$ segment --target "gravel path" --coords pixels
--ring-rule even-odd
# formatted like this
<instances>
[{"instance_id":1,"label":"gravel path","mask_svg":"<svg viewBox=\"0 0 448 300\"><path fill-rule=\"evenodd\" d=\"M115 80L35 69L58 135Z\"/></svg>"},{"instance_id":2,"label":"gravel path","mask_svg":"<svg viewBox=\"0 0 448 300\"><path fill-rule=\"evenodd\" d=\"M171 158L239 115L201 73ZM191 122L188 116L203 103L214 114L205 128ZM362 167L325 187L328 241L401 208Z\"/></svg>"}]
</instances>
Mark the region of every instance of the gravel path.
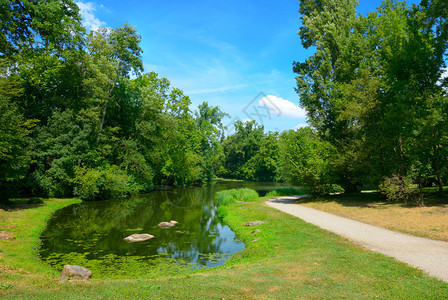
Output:
<instances>
[{"instance_id":1,"label":"gravel path","mask_svg":"<svg viewBox=\"0 0 448 300\"><path fill-rule=\"evenodd\" d=\"M290 197L281 197L267 201L267 205L302 219L305 221L347 238L366 248L395 258L412 266L422 270L435 277L448 282L448 242L438 241L414 236L393 231L380 227L328 213L294 203L300 196L292 196Z\"/></svg>"}]
</instances>

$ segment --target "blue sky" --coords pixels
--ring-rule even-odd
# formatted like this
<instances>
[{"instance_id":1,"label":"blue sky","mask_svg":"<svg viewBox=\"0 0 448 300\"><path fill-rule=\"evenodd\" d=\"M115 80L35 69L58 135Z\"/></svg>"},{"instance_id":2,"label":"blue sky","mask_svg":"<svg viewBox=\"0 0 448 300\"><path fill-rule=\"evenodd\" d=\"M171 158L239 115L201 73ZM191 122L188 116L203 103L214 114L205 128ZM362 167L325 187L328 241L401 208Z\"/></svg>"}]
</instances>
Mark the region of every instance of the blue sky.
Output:
<instances>
[{"instance_id":1,"label":"blue sky","mask_svg":"<svg viewBox=\"0 0 448 300\"><path fill-rule=\"evenodd\" d=\"M302 48L297 32L300 26L299 1L293 0L266 1L262 0L236 1L232 0L184 1L173 0L167 1L138 1L134 0L122 1L115 0L111 1L90 0L78 2L87 29L94 29L103 26L115 28L129 22L142 37L143 60L146 72L153 71L170 80L173 86L182 89L186 95L190 96L193 110L204 101L208 101L210 105L217 106L232 116L224 121L229 125L235 120L253 119L270 131L291 129L306 125L306 113L298 107L299 98L295 92L295 75L292 71L292 61L304 61L313 52ZM380 5L381 0L359 0L358 13L365 14Z\"/></svg>"}]
</instances>

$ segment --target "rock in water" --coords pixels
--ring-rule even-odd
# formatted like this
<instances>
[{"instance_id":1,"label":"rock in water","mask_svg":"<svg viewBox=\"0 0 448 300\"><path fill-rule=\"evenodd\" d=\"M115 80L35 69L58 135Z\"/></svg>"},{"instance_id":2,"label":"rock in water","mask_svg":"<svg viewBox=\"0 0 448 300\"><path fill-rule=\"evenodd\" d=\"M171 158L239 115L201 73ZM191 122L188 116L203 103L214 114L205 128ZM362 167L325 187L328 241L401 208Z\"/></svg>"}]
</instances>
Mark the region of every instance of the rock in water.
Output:
<instances>
[{"instance_id":1,"label":"rock in water","mask_svg":"<svg viewBox=\"0 0 448 300\"><path fill-rule=\"evenodd\" d=\"M259 221L251 221L253 222L248 222L243 225L248 226L250 227L260 225L264 223L265 222Z\"/></svg>"},{"instance_id":2,"label":"rock in water","mask_svg":"<svg viewBox=\"0 0 448 300\"><path fill-rule=\"evenodd\" d=\"M11 233L4 231L0 231L0 240L14 240L15 238Z\"/></svg>"},{"instance_id":3,"label":"rock in water","mask_svg":"<svg viewBox=\"0 0 448 300\"><path fill-rule=\"evenodd\" d=\"M159 227L163 229L170 228L176 225L170 222L162 222L158 224Z\"/></svg>"},{"instance_id":4,"label":"rock in water","mask_svg":"<svg viewBox=\"0 0 448 300\"><path fill-rule=\"evenodd\" d=\"M149 234L133 234L125 238L124 239L124 240L131 243L134 242L139 242L144 241L149 239L154 238L154 236Z\"/></svg>"},{"instance_id":5,"label":"rock in water","mask_svg":"<svg viewBox=\"0 0 448 300\"><path fill-rule=\"evenodd\" d=\"M84 267L76 265L65 265L61 273L60 280L61 281L63 281L69 279L76 279L85 280L89 279L92 275L92 272L88 269Z\"/></svg>"}]
</instances>

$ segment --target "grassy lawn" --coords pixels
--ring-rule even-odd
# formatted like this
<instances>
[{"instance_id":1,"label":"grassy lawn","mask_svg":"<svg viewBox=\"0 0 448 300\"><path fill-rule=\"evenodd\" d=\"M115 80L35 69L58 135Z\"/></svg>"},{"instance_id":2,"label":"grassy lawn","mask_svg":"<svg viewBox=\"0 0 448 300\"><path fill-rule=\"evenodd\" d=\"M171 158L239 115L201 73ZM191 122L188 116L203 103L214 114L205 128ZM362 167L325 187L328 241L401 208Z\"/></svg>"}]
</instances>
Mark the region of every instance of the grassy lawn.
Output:
<instances>
[{"instance_id":1,"label":"grassy lawn","mask_svg":"<svg viewBox=\"0 0 448 300\"><path fill-rule=\"evenodd\" d=\"M346 240L293 217L266 206L263 197L254 202L231 204L227 207L225 220L246 244L247 249L236 254L224 266L186 276L155 279L113 280L98 280L94 278L87 282L59 282L57 273L41 263L36 257L35 247L38 241L38 235L52 211L60 207L76 202L78 200L49 200L43 205L30 208L0 212L0 226L9 225L1 230L11 231L17 238L13 241L0 241L1 256L0 261L0 297L8 298L45 299L89 299L96 298L117 299L142 297L152 299L270 299L275 298L292 299L331 299L340 298L357 299L361 298L432 299L446 298L448 294L448 284L427 276L421 272L385 256L361 249ZM264 224L254 227L243 226L247 221L263 220ZM252 236L251 232L257 228L262 231Z\"/></svg>"},{"instance_id":2,"label":"grassy lawn","mask_svg":"<svg viewBox=\"0 0 448 300\"><path fill-rule=\"evenodd\" d=\"M390 229L415 235L444 241L448 241L448 197L440 196L435 193L429 193L425 195L425 200L426 206L422 207L387 202L381 194L377 193L355 193L357 194L336 195L317 198L308 198L300 199L299 203L313 208L376 225Z\"/></svg>"}]
</instances>

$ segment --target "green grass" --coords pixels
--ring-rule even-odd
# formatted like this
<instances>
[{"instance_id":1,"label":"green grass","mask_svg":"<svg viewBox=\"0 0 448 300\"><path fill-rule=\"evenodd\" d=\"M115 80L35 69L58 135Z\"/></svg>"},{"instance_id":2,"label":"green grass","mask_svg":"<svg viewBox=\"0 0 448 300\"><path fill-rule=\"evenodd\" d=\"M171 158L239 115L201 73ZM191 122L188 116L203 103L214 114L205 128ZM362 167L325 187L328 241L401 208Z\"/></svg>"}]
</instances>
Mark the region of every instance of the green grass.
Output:
<instances>
[{"instance_id":1,"label":"green grass","mask_svg":"<svg viewBox=\"0 0 448 300\"><path fill-rule=\"evenodd\" d=\"M223 218L228 214L228 206L237 202L237 201L242 202L250 202L258 200L258 195L256 191L250 189L244 188L234 189L221 191L216 194L216 198L218 203L218 215Z\"/></svg>"},{"instance_id":2,"label":"green grass","mask_svg":"<svg viewBox=\"0 0 448 300\"><path fill-rule=\"evenodd\" d=\"M237 201L246 202L250 202L254 201L258 199L258 195L256 191L250 189L244 188L240 188L242 189L234 189L221 191L217 193L216 197L219 205L225 206L231 204L235 203Z\"/></svg>"},{"instance_id":3,"label":"green grass","mask_svg":"<svg viewBox=\"0 0 448 300\"><path fill-rule=\"evenodd\" d=\"M225 220L246 244L246 249L234 255L224 266L191 275L149 280L145 279L123 280L99 280L93 279L87 282L57 282L57 275L27 252L37 243L37 234L25 240L25 231L39 232L57 203L48 202L44 205L21 211L8 212L10 222L24 225L15 229L16 241L1 241L0 246L4 253L0 261L0 297L15 299L132 299L136 298L161 299L316 299L371 299L375 298L400 299L446 299L448 294L448 284L430 277L417 270L386 256L368 251L356 246L344 239L269 207L264 204L265 197L248 203L235 203L227 205L228 212ZM244 223L257 220L265 222L257 227L245 227ZM256 228L262 230L254 235L250 233ZM7 245L14 242L14 247ZM66 203L58 203L62 206Z\"/></svg>"},{"instance_id":4,"label":"green grass","mask_svg":"<svg viewBox=\"0 0 448 300\"><path fill-rule=\"evenodd\" d=\"M0 225L6 228L0 230L10 231L15 237L14 241L6 241L0 240L0 264L8 266L17 269L23 269L28 272L48 274L54 275L54 272L44 264L37 258L38 251L39 237L51 215L57 210L69 205L81 202L79 199L70 199L66 200L56 199L48 199L42 204L30 204L31 200L20 200L11 202L9 206L6 207L6 211L0 212Z\"/></svg>"}]
</instances>

